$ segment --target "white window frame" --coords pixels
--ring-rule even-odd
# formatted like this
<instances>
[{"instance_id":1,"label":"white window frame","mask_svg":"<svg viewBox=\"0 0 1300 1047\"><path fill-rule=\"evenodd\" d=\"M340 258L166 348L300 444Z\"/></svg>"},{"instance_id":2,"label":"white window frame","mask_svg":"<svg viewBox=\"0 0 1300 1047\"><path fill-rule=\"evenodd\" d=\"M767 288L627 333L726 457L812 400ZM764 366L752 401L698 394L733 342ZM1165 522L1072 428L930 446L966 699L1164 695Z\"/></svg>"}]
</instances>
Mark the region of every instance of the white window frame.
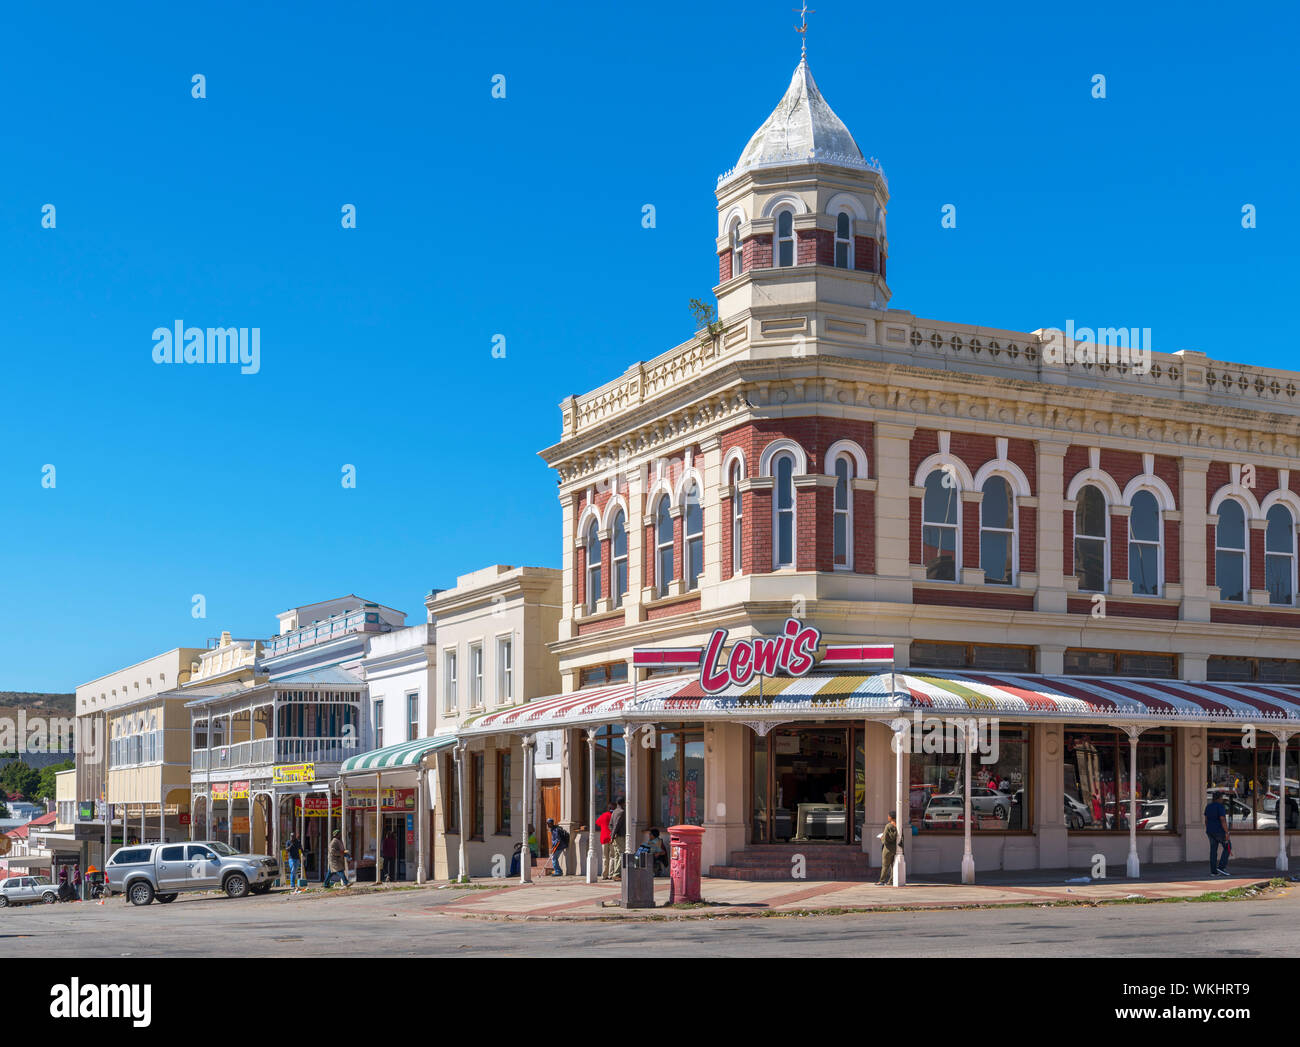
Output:
<instances>
[{"instance_id":1,"label":"white window frame","mask_svg":"<svg viewBox=\"0 0 1300 1047\"><path fill-rule=\"evenodd\" d=\"M772 560L773 570L793 569L797 566L798 543L797 516L797 491L794 480L798 470L798 461L792 450L784 449L773 455L770 464L770 473L773 479L772 496ZM780 463L787 460L790 465L790 505L788 509L780 508ZM780 554L782 515L788 515L790 531L790 562L782 562Z\"/></svg>"},{"instance_id":2,"label":"white window frame","mask_svg":"<svg viewBox=\"0 0 1300 1047\"><path fill-rule=\"evenodd\" d=\"M375 748L383 748L384 726L383 722L384 700L382 697L373 699L372 704L372 713L374 729Z\"/></svg>"},{"instance_id":3,"label":"white window frame","mask_svg":"<svg viewBox=\"0 0 1300 1047\"><path fill-rule=\"evenodd\" d=\"M979 521L980 565L984 566L982 537L985 531L1009 535L1010 549L1010 577L1007 583L989 582L986 576L986 584L1015 588L1018 584L1019 564L1018 498L1016 491L1016 484L1012 478L1000 473L994 472L984 478L979 489L981 493ZM984 520L984 487L993 479L1001 480L1006 487L1009 504L1010 528L986 526Z\"/></svg>"},{"instance_id":4,"label":"white window frame","mask_svg":"<svg viewBox=\"0 0 1300 1047\"><path fill-rule=\"evenodd\" d=\"M743 503L740 482L743 477L743 468L739 460L731 465L731 518L732 540L732 575L742 575L743 561L742 549L743 527Z\"/></svg>"},{"instance_id":5,"label":"white window frame","mask_svg":"<svg viewBox=\"0 0 1300 1047\"><path fill-rule=\"evenodd\" d=\"M1127 523L1128 541L1128 570L1130 583L1135 584L1132 580L1134 559L1133 558L1134 546L1156 547L1156 590L1155 594L1134 592L1133 596L1162 597L1164 593L1164 545L1163 536L1164 514L1159 493L1147 488L1140 488L1133 492L1128 501L1129 514ZM1133 501L1141 494L1147 494L1156 506L1156 531L1157 537L1155 541L1135 538L1133 528Z\"/></svg>"},{"instance_id":6,"label":"white window frame","mask_svg":"<svg viewBox=\"0 0 1300 1047\"><path fill-rule=\"evenodd\" d=\"M589 615L597 610L598 602L601 598L601 580L602 554L598 523L593 519L588 525L584 538L584 547L586 555L584 609Z\"/></svg>"},{"instance_id":7,"label":"white window frame","mask_svg":"<svg viewBox=\"0 0 1300 1047\"><path fill-rule=\"evenodd\" d=\"M610 530L611 609L616 609L622 607L626 596L629 573L628 542L626 513L620 508L615 511ZM621 530L623 538L623 553L618 555L618 536ZM624 577L620 581L620 571Z\"/></svg>"},{"instance_id":8,"label":"white window frame","mask_svg":"<svg viewBox=\"0 0 1300 1047\"><path fill-rule=\"evenodd\" d=\"M682 491L683 559L682 563L684 592L698 590L704 570L703 557L704 533L702 494L700 487L694 481L688 481ZM700 551L700 574L691 579L692 547L698 544ZM698 511L699 532L690 532L690 526L692 491L694 503Z\"/></svg>"},{"instance_id":9,"label":"white window frame","mask_svg":"<svg viewBox=\"0 0 1300 1047\"><path fill-rule=\"evenodd\" d=\"M743 273L743 243L741 239L741 220L737 217L732 223L730 227L731 257L731 277L735 278Z\"/></svg>"},{"instance_id":10,"label":"white window frame","mask_svg":"<svg viewBox=\"0 0 1300 1047\"><path fill-rule=\"evenodd\" d=\"M953 467L942 465L937 465L926 474L922 486L923 492L921 496L921 527L922 557L924 557L925 539L926 528L954 531L953 562L953 579L936 579L926 578L926 582L960 583L962 576L962 516L963 502L961 497L962 487L960 477ZM951 477L951 487L955 495L955 510L953 523L929 521L926 517L925 507L927 501L924 491L930 477L936 474Z\"/></svg>"},{"instance_id":11,"label":"white window frame","mask_svg":"<svg viewBox=\"0 0 1300 1047\"><path fill-rule=\"evenodd\" d=\"M484 693L484 656L482 641L470 644L468 652L470 661L470 707L476 709L481 708L483 704Z\"/></svg>"},{"instance_id":12,"label":"white window frame","mask_svg":"<svg viewBox=\"0 0 1300 1047\"><path fill-rule=\"evenodd\" d=\"M794 226L795 211L791 206L784 206L775 212L774 216L773 239L773 266L781 268L788 267L793 267L798 264L797 253L797 238ZM787 265L781 262L781 247L783 243L789 243L791 260ZM783 237L780 232L782 217L789 215L790 227L789 237Z\"/></svg>"},{"instance_id":13,"label":"white window frame","mask_svg":"<svg viewBox=\"0 0 1300 1047\"><path fill-rule=\"evenodd\" d=\"M1217 598L1219 602L1245 604L1249 602L1250 582L1249 562L1250 556L1250 510L1237 499L1229 497L1224 499L1218 509L1219 520L1215 523L1215 587L1220 591ZM1222 594L1221 574L1218 568L1218 556L1220 552L1241 556L1241 594L1241 600L1225 599ZM1220 541L1220 532L1223 508L1227 504L1232 504L1242 512L1242 548L1223 546Z\"/></svg>"},{"instance_id":14,"label":"white window frame","mask_svg":"<svg viewBox=\"0 0 1300 1047\"><path fill-rule=\"evenodd\" d=\"M446 648L443 653L443 678L444 712L453 713L458 710L458 652L456 648Z\"/></svg>"},{"instance_id":15,"label":"white window frame","mask_svg":"<svg viewBox=\"0 0 1300 1047\"><path fill-rule=\"evenodd\" d=\"M513 701L513 635L497 636L497 693L496 698L498 704L507 704Z\"/></svg>"},{"instance_id":16,"label":"white window frame","mask_svg":"<svg viewBox=\"0 0 1300 1047\"><path fill-rule=\"evenodd\" d=\"M1074 500L1075 507L1072 517L1072 542L1074 574L1077 579L1079 565L1078 542L1081 538L1086 541L1100 541L1102 545L1102 559L1103 567L1102 588L1098 590L1087 590L1080 588L1078 592L1108 592L1111 579L1110 535L1111 527L1111 503L1106 491L1099 483L1086 482L1079 487ZM1079 502L1088 486L1094 488L1100 495L1103 501L1104 536L1081 535L1079 531Z\"/></svg>"},{"instance_id":17,"label":"white window frame","mask_svg":"<svg viewBox=\"0 0 1300 1047\"><path fill-rule=\"evenodd\" d=\"M670 584L674 580L671 569L666 573L662 568L664 550L668 552L668 564L672 566L675 540L675 528L671 513L671 501L668 495L664 494L657 501L652 515L654 539L655 594L659 597L667 596ZM661 533L661 522L666 518L668 522L669 537L665 542Z\"/></svg>"},{"instance_id":18,"label":"white window frame","mask_svg":"<svg viewBox=\"0 0 1300 1047\"><path fill-rule=\"evenodd\" d=\"M830 474L837 479L832 491L832 544L833 564L834 570L852 571L854 564L853 550L854 542L853 513L854 492L853 483L855 476L856 466L852 456L845 452L837 453L831 463ZM834 544L837 524L842 517L844 523L845 547L842 561L835 553ZM839 470L842 463L845 469L844 497L846 503L840 507L838 500L840 491L839 478Z\"/></svg>"},{"instance_id":19,"label":"white window frame","mask_svg":"<svg viewBox=\"0 0 1300 1047\"><path fill-rule=\"evenodd\" d=\"M408 741L418 739L420 735L419 710L420 712L419 690L407 692L405 696L407 709L407 727Z\"/></svg>"},{"instance_id":20,"label":"white window frame","mask_svg":"<svg viewBox=\"0 0 1300 1047\"><path fill-rule=\"evenodd\" d=\"M1264 515L1265 522L1276 509L1285 512L1290 520L1288 532L1290 539L1290 552L1284 553L1271 551L1268 546L1268 530L1267 525L1264 532L1265 569L1265 586L1267 590L1268 566L1270 560L1285 556L1289 561L1289 570L1291 597L1289 601L1274 603L1271 592L1269 593L1269 606L1295 606L1297 597L1296 516L1289 506L1281 502L1277 502L1268 508Z\"/></svg>"},{"instance_id":21,"label":"white window frame","mask_svg":"<svg viewBox=\"0 0 1300 1047\"><path fill-rule=\"evenodd\" d=\"M833 263L835 267L852 270L854 266L854 215L849 211L843 208L836 216L836 224L834 242L834 254ZM840 218L846 219L848 224L848 237L841 237L839 233ZM842 243L845 248L846 265L839 265L839 251Z\"/></svg>"}]
</instances>

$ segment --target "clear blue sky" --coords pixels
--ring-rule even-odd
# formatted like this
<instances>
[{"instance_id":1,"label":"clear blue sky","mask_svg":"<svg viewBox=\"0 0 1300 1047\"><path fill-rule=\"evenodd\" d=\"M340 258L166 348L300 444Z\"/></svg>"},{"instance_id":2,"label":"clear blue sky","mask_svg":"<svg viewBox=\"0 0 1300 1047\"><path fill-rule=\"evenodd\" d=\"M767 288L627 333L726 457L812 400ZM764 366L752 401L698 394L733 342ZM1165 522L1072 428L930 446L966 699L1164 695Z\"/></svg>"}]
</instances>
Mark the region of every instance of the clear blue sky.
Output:
<instances>
[{"instance_id":1,"label":"clear blue sky","mask_svg":"<svg viewBox=\"0 0 1300 1047\"><path fill-rule=\"evenodd\" d=\"M559 565L561 550L556 483L535 452L559 438L559 403L688 338L688 303L716 282L714 184L783 93L799 55L791 1L649 6L502 2L476 5L292 3L4 5L0 149L0 689L62 690L161 651L218 635L267 636L284 608L353 591L423 618L423 594L489 562ZM1297 286L1295 14L1278 6L1091 4L1079 6L885 5L816 0L808 56L825 97L890 178L891 304L930 317L1022 329L1078 324L1151 327L1156 350L1197 348L1234 361L1297 367L1291 334ZM261 328L261 373L153 364L151 331L176 322ZM958 229L939 228L943 204L958 206ZM1240 228L1242 204L1258 207L1258 229ZM1107 76L1107 99L1090 98L1092 74ZM192 74L207 76L207 99L191 99ZM345 203L357 205L358 228L339 227ZM339 484L345 462L358 467L356 490ZM642 204L656 205L657 228L641 228ZM190 617L194 593L207 597L207 619ZM57 206L55 230L40 228L45 203ZM496 73L506 76L506 100L489 96ZM505 360L490 356L495 333L507 336ZM56 465L57 487L41 488L43 465Z\"/></svg>"}]
</instances>

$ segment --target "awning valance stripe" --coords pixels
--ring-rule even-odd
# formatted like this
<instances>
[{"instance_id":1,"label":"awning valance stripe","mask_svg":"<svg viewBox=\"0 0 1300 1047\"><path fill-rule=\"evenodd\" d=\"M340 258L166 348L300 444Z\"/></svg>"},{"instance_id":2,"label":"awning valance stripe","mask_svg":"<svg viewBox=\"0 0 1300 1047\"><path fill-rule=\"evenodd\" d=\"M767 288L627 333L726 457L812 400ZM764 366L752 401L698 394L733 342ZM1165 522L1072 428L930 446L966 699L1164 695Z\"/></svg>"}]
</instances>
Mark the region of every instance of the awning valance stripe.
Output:
<instances>
[{"instance_id":1,"label":"awning valance stripe","mask_svg":"<svg viewBox=\"0 0 1300 1047\"><path fill-rule=\"evenodd\" d=\"M349 757L340 767L340 775L414 767L429 753L454 746L456 739L455 735L445 735L436 737L412 740Z\"/></svg>"},{"instance_id":2,"label":"awning valance stripe","mask_svg":"<svg viewBox=\"0 0 1300 1047\"><path fill-rule=\"evenodd\" d=\"M1289 721L1300 723L1300 686L1206 683L1138 678L1069 677L1008 673L935 670L869 674L813 673L803 677L764 679L761 689L755 680L711 695L703 691L696 673L641 682L634 698L632 684L611 685L552 697L486 715L463 727L461 733L527 732L580 724L653 721L667 716L740 721L790 719L806 715L831 718L886 717L916 710L942 715L994 715L1068 721L1071 717L1232 723Z\"/></svg>"}]
</instances>

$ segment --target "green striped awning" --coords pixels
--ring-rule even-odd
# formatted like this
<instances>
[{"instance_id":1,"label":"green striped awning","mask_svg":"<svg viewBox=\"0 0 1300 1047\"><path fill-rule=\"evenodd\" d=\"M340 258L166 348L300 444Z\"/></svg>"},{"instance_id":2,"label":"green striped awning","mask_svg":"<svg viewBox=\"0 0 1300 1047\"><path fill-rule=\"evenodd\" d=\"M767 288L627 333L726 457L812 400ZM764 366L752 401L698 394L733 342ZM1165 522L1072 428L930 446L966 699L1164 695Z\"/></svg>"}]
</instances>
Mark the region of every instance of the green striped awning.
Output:
<instances>
[{"instance_id":1,"label":"green striped awning","mask_svg":"<svg viewBox=\"0 0 1300 1047\"><path fill-rule=\"evenodd\" d=\"M415 767L428 753L452 747L456 742L455 735L443 735L436 737L407 741L350 757L341 766L340 775Z\"/></svg>"}]
</instances>

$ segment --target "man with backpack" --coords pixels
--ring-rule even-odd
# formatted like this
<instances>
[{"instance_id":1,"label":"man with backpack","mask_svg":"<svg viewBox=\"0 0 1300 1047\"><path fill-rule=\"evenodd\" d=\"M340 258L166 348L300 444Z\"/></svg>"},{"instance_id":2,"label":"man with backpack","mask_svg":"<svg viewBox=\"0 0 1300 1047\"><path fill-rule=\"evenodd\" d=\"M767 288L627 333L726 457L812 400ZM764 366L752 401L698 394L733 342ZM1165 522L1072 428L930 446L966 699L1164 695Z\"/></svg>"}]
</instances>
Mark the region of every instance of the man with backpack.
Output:
<instances>
[{"instance_id":1,"label":"man with backpack","mask_svg":"<svg viewBox=\"0 0 1300 1047\"><path fill-rule=\"evenodd\" d=\"M551 859L553 875L557 876L563 876L559 861L561 855L566 852L570 841L569 833L562 827L556 824L553 818L548 818L546 824L549 830L550 836Z\"/></svg>"}]
</instances>

